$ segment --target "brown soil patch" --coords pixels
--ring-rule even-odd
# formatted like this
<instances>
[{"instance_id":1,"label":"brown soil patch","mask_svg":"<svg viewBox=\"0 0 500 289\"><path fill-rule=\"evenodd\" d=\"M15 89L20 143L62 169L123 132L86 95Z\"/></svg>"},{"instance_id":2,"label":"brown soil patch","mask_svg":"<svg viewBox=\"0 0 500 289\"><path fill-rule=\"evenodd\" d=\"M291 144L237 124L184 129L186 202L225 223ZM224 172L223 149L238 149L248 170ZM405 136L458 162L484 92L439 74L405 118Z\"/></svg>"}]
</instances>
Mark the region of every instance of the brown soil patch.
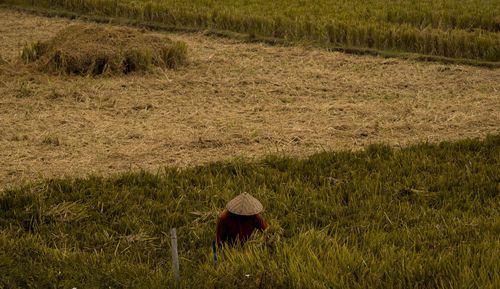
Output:
<instances>
[{"instance_id":1,"label":"brown soil patch","mask_svg":"<svg viewBox=\"0 0 500 289\"><path fill-rule=\"evenodd\" d=\"M447 65L341 54L303 47L276 47L208 37L198 34L169 35L173 40L187 42L191 64L176 71L157 72L153 75L137 74L104 78L57 76L16 71L0 74L0 181L4 187L28 179L58 176L82 176L89 173L108 174L136 168L155 170L167 165L189 166L238 157L259 158L263 155L276 152L299 156L305 156L322 150L357 149L369 144L382 142L397 145L426 141L454 140L500 133L500 71L473 67ZM17 58L25 42L47 39L74 21L55 18L50 19L0 10L0 57L11 62Z\"/></svg>"}]
</instances>

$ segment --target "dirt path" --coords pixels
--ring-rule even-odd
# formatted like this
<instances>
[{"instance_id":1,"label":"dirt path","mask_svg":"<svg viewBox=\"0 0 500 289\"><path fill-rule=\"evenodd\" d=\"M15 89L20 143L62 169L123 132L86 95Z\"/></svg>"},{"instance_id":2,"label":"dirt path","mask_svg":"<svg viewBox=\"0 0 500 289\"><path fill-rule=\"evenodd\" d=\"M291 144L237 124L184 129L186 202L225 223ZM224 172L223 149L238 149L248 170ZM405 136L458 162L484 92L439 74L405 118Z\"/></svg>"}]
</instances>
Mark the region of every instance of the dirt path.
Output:
<instances>
[{"instance_id":1,"label":"dirt path","mask_svg":"<svg viewBox=\"0 0 500 289\"><path fill-rule=\"evenodd\" d=\"M452 140L500 133L500 71L464 66L457 66L348 55L301 47L276 47L208 37L198 34L177 34L170 37L188 43L191 62L189 66L176 71L146 75L138 74L108 78L62 77L38 73L0 72L0 188L34 178L60 176L83 176L89 173L107 174L140 168L155 170L166 165L189 166L238 157L257 158L270 153L281 152L302 157L318 151L348 148L357 149L371 143L385 142L394 145L403 145L420 141ZM46 39L74 21L56 18L44 18L0 9L0 57L11 62L16 60L24 42Z\"/></svg>"}]
</instances>

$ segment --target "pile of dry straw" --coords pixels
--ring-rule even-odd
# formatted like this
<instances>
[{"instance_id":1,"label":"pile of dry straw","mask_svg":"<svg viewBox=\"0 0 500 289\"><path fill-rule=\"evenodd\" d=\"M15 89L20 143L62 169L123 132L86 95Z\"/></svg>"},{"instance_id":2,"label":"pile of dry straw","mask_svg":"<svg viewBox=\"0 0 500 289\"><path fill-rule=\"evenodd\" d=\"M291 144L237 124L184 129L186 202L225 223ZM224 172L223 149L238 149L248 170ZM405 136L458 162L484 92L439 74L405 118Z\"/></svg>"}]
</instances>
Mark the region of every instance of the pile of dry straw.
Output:
<instances>
[{"instance_id":1,"label":"pile of dry straw","mask_svg":"<svg viewBox=\"0 0 500 289\"><path fill-rule=\"evenodd\" d=\"M163 35L142 33L138 30L124 27L110 27L94 25L72 25L62 30L52 39L24 46L22 57L27 63L32 63L33 66L42 71L71 74L96 75L106 75L121 74L136 71L150 70L154 66L164 68L175 68L185 63L187 59L187 46L182 42L175 42Z\"/></svg>"}]
</instances>

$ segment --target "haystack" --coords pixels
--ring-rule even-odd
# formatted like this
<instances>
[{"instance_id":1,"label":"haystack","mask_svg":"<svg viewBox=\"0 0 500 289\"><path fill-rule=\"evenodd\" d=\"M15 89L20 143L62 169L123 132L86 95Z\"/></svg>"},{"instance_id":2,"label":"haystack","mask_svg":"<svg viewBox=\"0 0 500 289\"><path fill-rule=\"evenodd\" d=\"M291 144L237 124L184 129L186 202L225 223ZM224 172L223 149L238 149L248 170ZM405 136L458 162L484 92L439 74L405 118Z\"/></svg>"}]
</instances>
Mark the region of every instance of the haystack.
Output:
<instances>
[{"instance_id":1,"label":"haystack","mask_svg":"<svg viewBox=\"0 0 500 289\"><path fill-rule=\"evenodd\" d=\"M163 35L142 33L137 30L124 27L109 27L93 25L72 25L62 30L53 38L47 41L40 41L24 48L22 55L26 62L33 62L39 70L59 73L92 75L109 74L119 74L150 69L154 66L165 68L174 68L186 62L187 46L181 42L174 42Z\"/></svg>"}]
</instances>

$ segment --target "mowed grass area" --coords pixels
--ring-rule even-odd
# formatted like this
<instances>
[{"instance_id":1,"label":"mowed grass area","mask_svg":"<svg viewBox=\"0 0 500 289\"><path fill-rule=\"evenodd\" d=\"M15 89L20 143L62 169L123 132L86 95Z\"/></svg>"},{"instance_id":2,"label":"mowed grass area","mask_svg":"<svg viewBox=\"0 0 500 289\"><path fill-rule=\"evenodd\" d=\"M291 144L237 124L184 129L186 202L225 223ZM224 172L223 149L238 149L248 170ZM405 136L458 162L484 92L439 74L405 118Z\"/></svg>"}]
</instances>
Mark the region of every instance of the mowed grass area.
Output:
<instances>
[{"instance_id":1,"label":"mowed grass area","mask_svg":"<svg viewBox=\"0 0 500 289\"><path fill-rule=\"evenodd\" d=\"M328 47L356 48L386 51L407 52L454 58L462 58L496 62L500 60L500 7L497 0L467 0L463 1L447 0L405 0L401 1L377 0L358 0L354 1L340 0L281 0L275 1L253 0L234 0L230 1L212 0L138 0L3 0L5 3L66 10L93 15L108 17L123 17L142 22L162 23L169 26L236 31L249 34L254 37L270 37L294 41L313 43Z\"/></svg>"},{"instance_id":2,"label":"mowed grass area","mask_svg":"<svg viewBox=\"0 0 500 289\"><path fill-rule=\"evenodd\" d=\"M53 179L3 191L0 195L0 288L172 288L174 284L170 254L170 228L177 227L180 259L181 288L499 288L500 281L500 135L485 138L435 144L422 144L396 149L383 145L370 145L363 151L323 152L302 160L279 156L270 156L255 162L221 162L193 168L168 168L156 173L143 172L127 173L108 178L94 176L78 179ZM246 254L240 248L219 253L219 269L213 269L211 246L217 213L223 209L227 201L243 191L249 191L262 202L265 208L263 215L271 225L269 232L256 236L246 247Z\"/></svg>"}]
</instances>

